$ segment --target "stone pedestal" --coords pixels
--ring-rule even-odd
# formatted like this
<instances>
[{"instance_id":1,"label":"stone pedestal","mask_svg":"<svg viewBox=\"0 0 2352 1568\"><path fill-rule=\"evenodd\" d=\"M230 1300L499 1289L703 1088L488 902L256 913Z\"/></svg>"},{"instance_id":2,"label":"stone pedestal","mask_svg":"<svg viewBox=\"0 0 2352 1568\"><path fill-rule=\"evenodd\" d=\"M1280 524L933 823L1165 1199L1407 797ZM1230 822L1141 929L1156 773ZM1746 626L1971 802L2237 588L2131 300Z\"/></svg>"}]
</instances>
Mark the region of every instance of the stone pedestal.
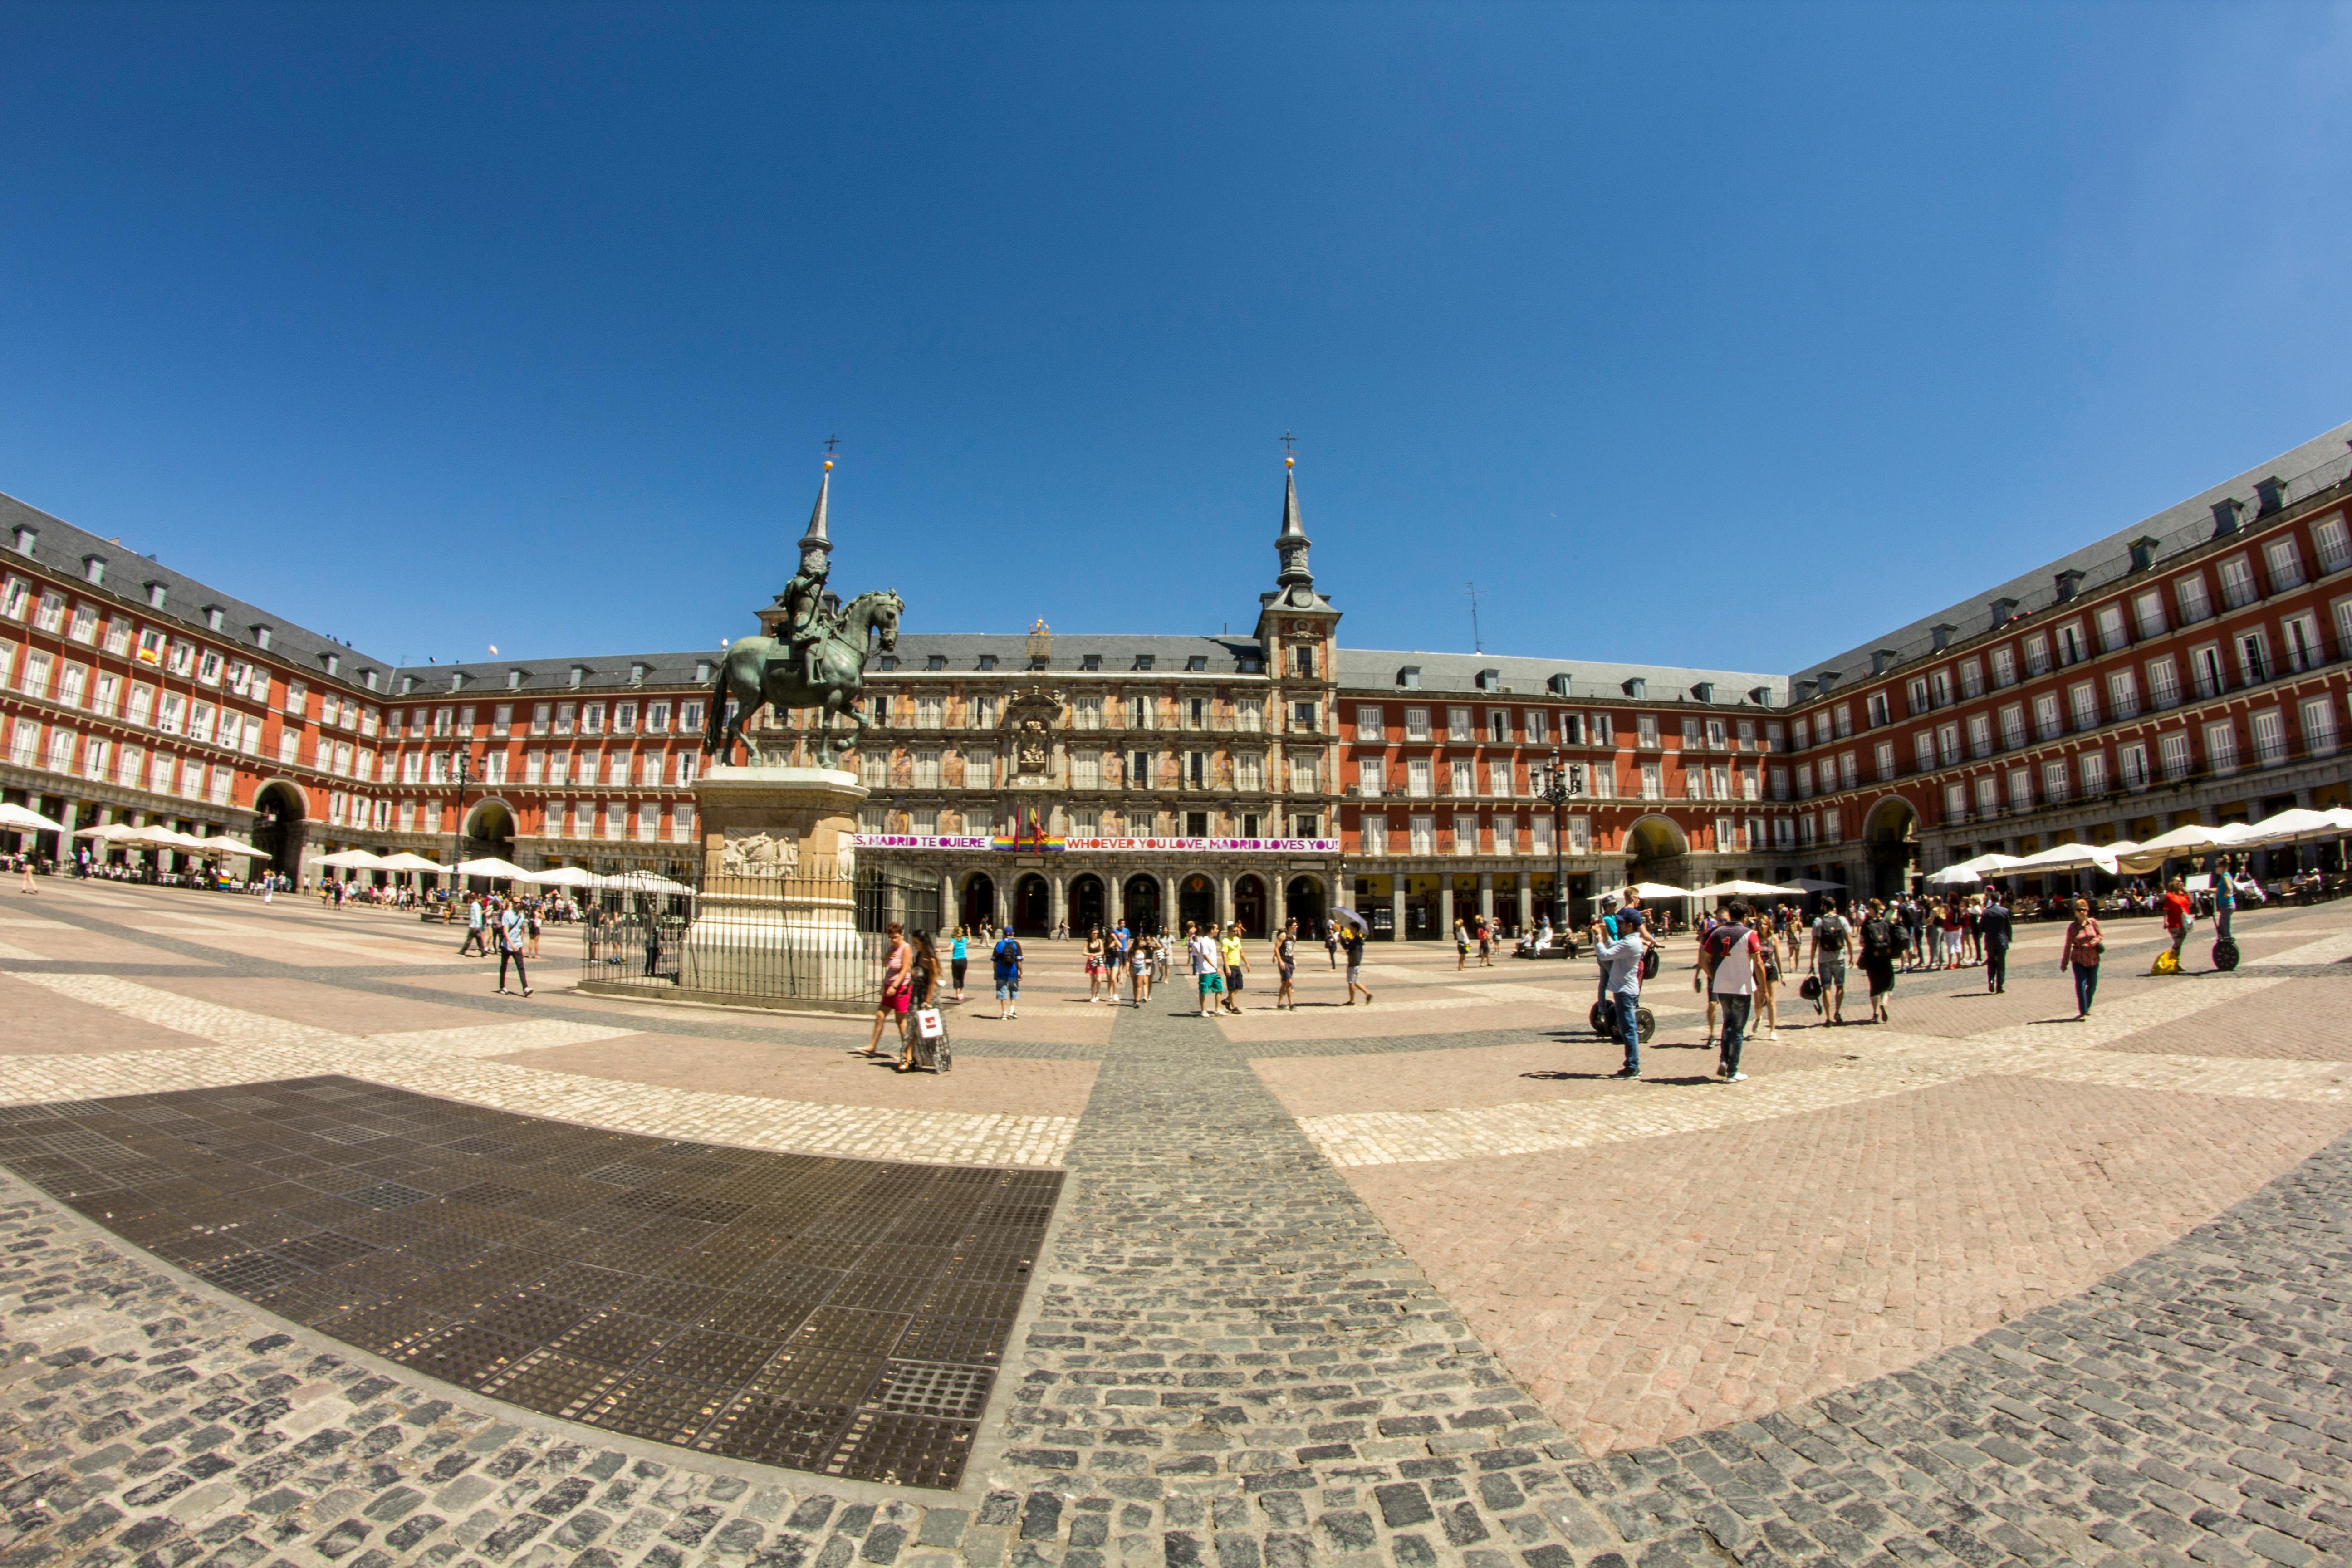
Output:
<instances>
[{"instance_id":1,"label":"stone pedestal","mask_svg":"<svg viewBox=\"0 0 2352 1568\"><path fill-rule=\"evenodd\" d=\"M713 768L696 782L697 807L702 847L701 889L680 957L678 987L697 999L857 1010L872 1005L867 945L856 927L856 854L851 839L866 791L847 771L770 765Z\"/></svg>"}]
</instances>

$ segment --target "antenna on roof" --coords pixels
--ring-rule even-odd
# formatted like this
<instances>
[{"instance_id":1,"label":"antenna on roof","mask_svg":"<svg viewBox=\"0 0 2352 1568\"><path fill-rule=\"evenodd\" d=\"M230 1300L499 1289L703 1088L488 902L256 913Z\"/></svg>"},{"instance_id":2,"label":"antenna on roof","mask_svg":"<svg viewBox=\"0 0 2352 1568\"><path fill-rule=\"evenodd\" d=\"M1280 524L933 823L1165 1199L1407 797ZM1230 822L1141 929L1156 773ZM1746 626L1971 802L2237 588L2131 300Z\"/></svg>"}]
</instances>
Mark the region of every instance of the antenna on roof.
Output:
<instances>
[{"instance_id":1,"label":"antenna on roof","mask_svg":"<svg viewBox=\"0 0 2352 1568\"><path fill-rule=\"evenodd\" d=\"M1467 584L1467 590L1470 600L1474 631L1474 652L1483 653L1483 647L1479 628L1477 607L1480 593L1474 581Z\"/></svg>"}]
</instances>

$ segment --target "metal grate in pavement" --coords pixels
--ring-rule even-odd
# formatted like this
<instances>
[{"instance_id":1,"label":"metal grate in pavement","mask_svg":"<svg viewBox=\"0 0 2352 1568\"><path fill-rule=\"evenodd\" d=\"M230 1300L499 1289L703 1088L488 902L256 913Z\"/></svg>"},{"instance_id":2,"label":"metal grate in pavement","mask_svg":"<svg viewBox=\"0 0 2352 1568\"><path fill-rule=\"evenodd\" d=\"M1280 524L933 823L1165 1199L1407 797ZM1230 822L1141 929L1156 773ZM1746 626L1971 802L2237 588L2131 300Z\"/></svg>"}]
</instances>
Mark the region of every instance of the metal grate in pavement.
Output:
<instances>
[{"instance_id":1,"label":"metal grate in pavement","mask_svg":"<svg viewBox=\"0 0 2352 1568\"><path fill-rule=\"evenodd\" d=\"M0 1110L0 1162L135 1244L246 1300L425 1373L530 1409L700 1451L843 1477L942 1488L958 1484L1061 1184L1060 1174L775 1154L621 1134L469 1106L347 1079L319 1078Z\"/></svg>"}]
</instances>

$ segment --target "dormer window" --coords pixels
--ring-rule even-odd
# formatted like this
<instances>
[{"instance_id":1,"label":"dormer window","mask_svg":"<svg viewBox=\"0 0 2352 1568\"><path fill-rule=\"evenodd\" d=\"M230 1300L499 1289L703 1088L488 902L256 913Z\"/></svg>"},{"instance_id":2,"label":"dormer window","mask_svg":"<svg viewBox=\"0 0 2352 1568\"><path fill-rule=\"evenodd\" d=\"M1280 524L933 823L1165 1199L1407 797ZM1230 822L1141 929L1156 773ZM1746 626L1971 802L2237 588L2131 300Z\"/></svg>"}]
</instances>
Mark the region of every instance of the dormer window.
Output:
<instances>
[{"instance_id":1,"label":"dormer window","mask_svg":"<svg viewBox=\"0 0 2352 1568\"><path fill-rule=\"evenodd\" d=\"M1500 682L1499 670L1492 668L1478 670L1475 679L1476 689L1492 692L1500 690Z\"/></svg>"},{"instance_id":2,"label":"dormer window","mask_svg":"<svg viewBox=\"0 0 2352 1568\"><path fill-rule=\"evenodd\" d=\"M254 642L257 647L266 651L270 647L275 629L268 625L257 625L249 628Z\"/></svg>"},{"instance_id":3,"label":"dormer window","mask_svg":"<svg viewBox=\"0 0 2352 1568\"><path fill-rule=\"evenodd\" d=\"M588 672L586 667L575 664L569 668L569 686L575 689L581 688Z\"/></svg>"},{"instance_id":4,"label":"dormer window","mask_svg":"<svg viewBox=\"0 0 2352 1568\"><path fill-rule=\"evenodd\" d=\"M1154 668L1156 656L1150 654L1140 654L1136 657L1133 668L1139 671L1149 671Z\"/></svg>"},{"instance_id":5,"label":"dormer window","mask_svg":"<svg viewBox=\"0 0 2352 1568\"><path fill-rule=\"evenodd\" d=\"M338 674L340 659L337 654L331 652L320 654L320 658L326 673L331 677Z\"/></svg>"},{"instance_id":6,"label":"dormer window","mask_svg":"<svg viewBox=\"0 0 2352 1568\"><path fill-rule=\"evenodd\" d=\"M884 654L879 657L879 669L886 671L894 671L898 668L898 658L894 655Z\"/></svg>"},{"instance_id":7,"label":"dormer window","mask_svg":"<svg viewBox=\"0 0 2352 1568\"><path fill-rule=\"evenodd\" d=\"M985 671L992 671L997 668L998 662L997 656L993 654L982 654L978 657L977 668Z\"/></svg>"},{"instance_id":8,"label":"dormer window","mask_svg":"<svg viewBox=\"0 0 2352 1568\"><path fill-rule=\"evenodd\" d=\"M102 584L107 563L104 557L94 555L85 556L83 563L85 581L93 585Z\"/></svg>"},{"instance_id":9,"label":"dormer window","mask_svg":"<svg viewBox=\"0 0 2352 1568\"><path fill-rule=\"evenodd\" d=\"M150 582L144 584L151 608L160 610L163 608L167 595L167 585L160 582Z\"/></svg>"},{"instance_id":10,"label":"dormer window","mask_svg":"<svg viewBox=\"0 0 2352 1568\"><path fill-rule=\"evenodd\" d=\"M925 668L929 670L944 670L947 667L946 656L940 654L932 654L926 657Z\"/></svg>"},{"instance_id":11,"label":"dormer window","mask_svg":"<svg viewBox=\"0 0 2352 1568\"><path fill-rule=\"evenodd\" d=\"M449 679L449 689L452 693L461 691L466 684L467 677L463 671L452 671Z\"/></svg>"},{"instance_id":12,"label":"dormer window","mask_svg":"<svg viewBox=\"0 0 2352 1568\"><path fill-rule=\"evenodd\" d=\"M400 687L400 694L405 696L414 692L416 683L416 678L413 676L404 676L401 680Z\"/></svg>"},{"instance_id":13,"label":"dormer window","mask_svg":"<svg viewBox=\"0 0 2352 1568\"><path fill-rule=\"evenodd\" d=\"M1627 679L1622 683L1622 690L1626 697L1638 700L1646 698L1646 678L1635 677Z\"/></svg>"},{"instance_id":14,"label":"dormer window","mask_svg":"<svg viewBox=\"0 0 2352 1568\"><path fill-rule=\"evenodd\" d=\"M37 537L37 531L29 527L20 526L15 530L15 548L19 554L29 557L33 554Z\"/></svg>"},{"instance_id":15,"label":"dormer window","mask_svg":"<svg viewBox=\"0 0 2352 1568\"><path fill-rule=\"evenodd\" d=\"M1571 679L1566 672L1559 672L1549 677L1547 682L1547 689L1554 695L1565 698L1570 695Z\"/></svg>"},{"instance_id":16,"label":"dormer window","mask_svg":"<svg viewBox=\"0 0 2352 1568\"><path fill-rule=\"evenodd\" d=\"M1418 690L1422 685L1422 668L1416 665L1401 668L1396 678L1398 687L1402 689Z\"/></svg>"},{"instance_id":17,"label":"dormer window","mask_svg":"<svg viewBox=\"0 0 2352 1568\"><path fill-rule=\"evenodd\" d=\"M695 679L698 684L706 683L712 679L713 665L709 659L698 660L695 668Z\"/></svg>"},{"instance_id":18,"label":"dormer window","mask_svg":"<svg viewBox=\"0 0 2352 1568\"><path fill-rule=\"evenodd\" d=\"M362 672L362 680L366 689L372 692L378 690L380 672L372 668Z\"/></svg>"},{"instance_id":19,"label":"dormer window","mask_svg":"<svg viewBox=\"0 0 2352 1568\"><path fill-rule=\"evenodd\" d=\"M1246 674L1263 674L1265 669L1265 662L1263 658L1255 656L1243 656L1239 658L1237 667L1240 673Z\"/></svg>"},{"instance_id":20,"label":"dormer window","mask_svg":"<svg viewBox=\"0 0 2352 1568\"><path fill-rule=\"evenodd\" d=\"M204 612L204 620L207 629L216 633L223 629L225 616L223 609L218 606L205 606Z\"/></svg>"},{"instance_id":21,"label":"dormer window","mask_svg":"<svg viewBox=\"0 0 2352 1568\"><path fill-rule=\"evenodd\" d=\"M526 673L522 668L509 668L507 680L507 689L512 690L519 689L523 682Z\"/></svg>"},{"instance_id":22,"label":"dormer window","mask_svg":"<svg viewBox=\"0 0 2352 1568\"><path fill-rule=\"evenodd\" d=\"M1082 656L1081 668L1085 670L1099 670L1101 667L1101 656L1097 654L1087 654Z\"/></svg>"},{"instance_id":23,"label":"dormer window","mask_svg":"<svg viewBox=\"0 0 2352 1568\"><path fill-rule=\"evenodd\" d=\"M1189 672L1204 672L1207 668L1207 659L1205 655L1195 655L1188 657L1186 668Z\"/></svg>"},{"instance_id":24,"label":"dormer window","mask_svg":"<svg viewBox=\"0 0 2352 1568\"><path fill-rule=\"evenodd\" d=\"M648 666L643 663L633 663L630 668L630 685L640 686L644 683L648 672Z\"/></svg>"}]
</instances>

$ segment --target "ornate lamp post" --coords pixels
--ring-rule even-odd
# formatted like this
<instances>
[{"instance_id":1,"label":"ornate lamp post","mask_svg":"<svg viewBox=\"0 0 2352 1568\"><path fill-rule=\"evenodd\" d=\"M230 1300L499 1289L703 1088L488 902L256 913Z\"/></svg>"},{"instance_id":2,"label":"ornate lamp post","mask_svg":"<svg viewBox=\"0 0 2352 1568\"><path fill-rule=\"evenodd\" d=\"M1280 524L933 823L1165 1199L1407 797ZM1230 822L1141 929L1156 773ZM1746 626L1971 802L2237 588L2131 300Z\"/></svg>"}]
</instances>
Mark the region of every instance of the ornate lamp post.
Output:
<instances>
[{"instance_id":1,"label":"ornate lamp post","mask_svg":"<svg viewBox=\"0 0 2352 1568\"><path fill-rule=\"evenodd\" d=\"M1567 930L1568 908L1563 872L1564 859L1564 831L1563 808L1570 796L1568 775L1559 750L1554 748L1549 764L1543 770L1543 782L1536 792L1538 797L1551 805L1554 821L1555 869L1552 920L1556 941Z\"/></svg>"},{"instance_id":2,"label":"ornate lamp post","mask_svg":"<svg viewBox=\"0 0 2352 1568\"><path fill-rule=\"evenodd\" d=\"M457 754L454 777L457 787L456 813L453 822L453 858L451 864L449 894L453 908L460 879L455 868L464 858L462 853L465 799L467 787L472 781L470 767L470 743L461 743Z\"/></svg>"}]
</instances>

